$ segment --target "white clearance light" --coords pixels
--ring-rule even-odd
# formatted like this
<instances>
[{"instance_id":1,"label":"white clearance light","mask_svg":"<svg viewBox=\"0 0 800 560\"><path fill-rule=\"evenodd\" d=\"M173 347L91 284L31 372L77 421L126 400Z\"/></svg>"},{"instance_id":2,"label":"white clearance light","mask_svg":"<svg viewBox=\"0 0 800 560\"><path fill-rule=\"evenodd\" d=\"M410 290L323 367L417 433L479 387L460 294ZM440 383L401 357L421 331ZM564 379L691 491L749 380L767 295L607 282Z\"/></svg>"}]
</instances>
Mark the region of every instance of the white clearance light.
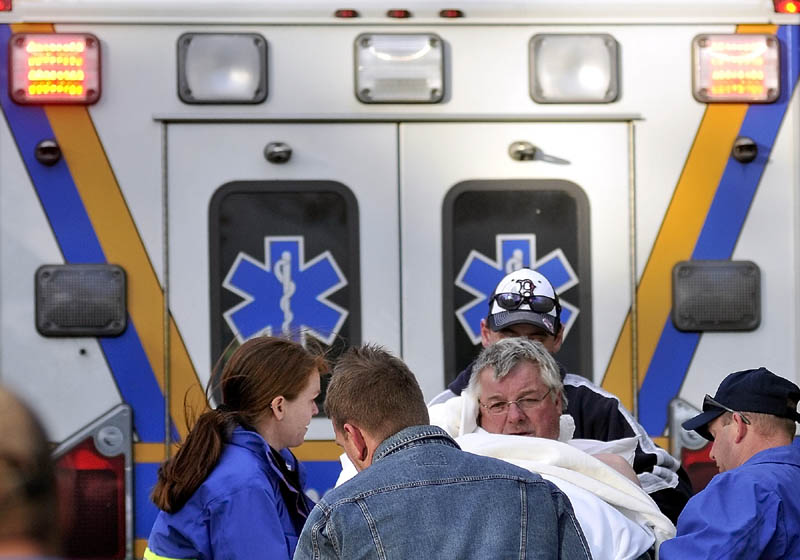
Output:
<instances>
[{"instance_id":1,"label":"white clearance light","mask_svg":"<svg viewBox=\"0 0 800 560\"><path fill-rule=\"evenodd\" d=\"M436 34L362 34L355 41L356 85L356 97L364 103L436 103L442 100L444 95L443 81L444 73L442 40Z\"/></svg>"},{"instance_id":2,"label":"white clearance light","mask_svg":"<svg viewBox=\"0 0 800 560\"><path fill-rule=\"evenodd\" d=\"M609 34L540 34L533 37L530 42L530 95L537 103L608 103L617 99L619 91L618 42Z\"/></svg>"},{"instance_id":3,"label":"white clearance light","mask_svg":"<svg viewBox=\"0 0 800 560\"><path fill-rule=\"evenodd\" d=\"M775 36L763 34L727 34L725 35L699 35L693 39L693 95L699 102L744 102L767 103L775 101L780 93L780 70L779 42Z\"/></svg>"},{"instance_id":4,"label":"white clearance light","mask_svg":"<svg viewBox=\"0 0 800 560\"><path fill-rule=\"evenodd\" d=\"M263 102L267 95L267 46L264 38L257 34L229 34L185 33L178 40L178 95L183 102L193 104L250 104Z\"/></svg>"}]
</instances>

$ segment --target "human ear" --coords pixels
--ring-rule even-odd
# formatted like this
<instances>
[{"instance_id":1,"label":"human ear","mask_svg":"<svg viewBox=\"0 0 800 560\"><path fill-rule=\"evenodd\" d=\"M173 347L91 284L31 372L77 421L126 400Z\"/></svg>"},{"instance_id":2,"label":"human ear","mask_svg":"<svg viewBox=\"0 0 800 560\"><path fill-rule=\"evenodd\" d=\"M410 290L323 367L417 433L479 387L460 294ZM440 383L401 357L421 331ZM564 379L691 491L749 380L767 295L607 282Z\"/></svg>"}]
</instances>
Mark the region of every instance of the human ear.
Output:
<instances>
[{"instance_id":1,"label":"human ear","mask_svg":"<svg viewBox=\"0 0 800 560\"><path fill-rule=\"evenodd\" d=\"M481 342L484 348L491 346L494 341L493 337L491 337L492 332L488 327L486 323L486 318L480 320Z\"/></svg>"},{"instance_id":2,"label":"human ear","mask_svg":"<svg viewBox=\"0 0 800 560\"><path fill-rule=\"evenodd\" d=\"M736 430L735 439L735 443L739 443L743 440L747 433L749 427L742 419L741 413L733 413L733 417L734 425Z\"/></svg>"},{"instance_id":3,"label":"human ear","mask_svg":"<svg viewBox=\"0 0 800 560\"><path fill-rule=\"evenodd\" d=\"M370 465L370 454L366 439L361 429L349 423L344 423L343 428L346 435L344 439L345 449L353 462L359 471Z\"/></svg>"},{"instance_id":4,"label":"human ear","mask_svg":"<svg viewBox=\"0 0 800 560\"><path fill-rule=\"evenodd\" d=\"M559 324L559 331L555 336L554 340L552 344L553 349L551 355L557 353L560 349L563 343L564 328L563 325Z\"/></svg>"},{"instance_id":5,"label":"human ear","mask_svg":"<svg viewBox=\"0 0 800 560\"><path fill-rule=\"evenodd\" d=\"M285 415L285 408L284 406L285 402L285 398L282 396L278 396L273 399L270 404L270 407L274 415L277 420L282 420Z\"/></svg>"}]
</instances>

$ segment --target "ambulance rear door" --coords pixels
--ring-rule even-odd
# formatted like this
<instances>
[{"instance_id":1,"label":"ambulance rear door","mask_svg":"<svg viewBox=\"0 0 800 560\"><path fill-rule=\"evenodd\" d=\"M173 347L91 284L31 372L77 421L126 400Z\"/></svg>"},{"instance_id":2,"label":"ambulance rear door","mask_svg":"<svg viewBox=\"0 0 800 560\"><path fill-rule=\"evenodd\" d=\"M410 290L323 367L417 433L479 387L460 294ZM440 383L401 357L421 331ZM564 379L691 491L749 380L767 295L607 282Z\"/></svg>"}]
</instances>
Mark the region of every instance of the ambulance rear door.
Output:
<instances>
[{"instance_id":1,"label":"ambulance rear door","mask_svg":"<svg viewBox=\"0 0 800 560\"><path fill-rule=\"evenodd\" d=\"M489 296L502 275L521 266L531 266L549 277L561 297L566 338L558 359L570 370L592 380L604 371L631 302L629 143L633 121L621 117L618 122L480 122L412 123L401 125L400 145L403 311L403 356L420 378L427 398L437 395L477 354L480 348L480 322L487 314Z\"/></svg>"}]
</instances>

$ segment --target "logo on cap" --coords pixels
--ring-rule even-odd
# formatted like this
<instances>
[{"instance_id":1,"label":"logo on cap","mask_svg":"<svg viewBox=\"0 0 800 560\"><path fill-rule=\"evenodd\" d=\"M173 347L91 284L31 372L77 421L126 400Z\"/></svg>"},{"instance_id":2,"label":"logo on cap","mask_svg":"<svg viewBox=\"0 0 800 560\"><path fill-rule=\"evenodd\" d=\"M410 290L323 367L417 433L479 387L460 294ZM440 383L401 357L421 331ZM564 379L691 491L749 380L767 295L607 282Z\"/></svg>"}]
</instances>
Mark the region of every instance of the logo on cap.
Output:
<instances>
[{"instance_id":1,"label":"logo on cap","mask_svg":"<svg viewBox=\"0 0 800 560\"><path fill-rule=\"evenodd\" d=\"M520 285L519 292L521 296L527 297L531 297L533 294L534 286L533 282L529 279L523 279L515 281Z\"/></svg>"}]
</instances>

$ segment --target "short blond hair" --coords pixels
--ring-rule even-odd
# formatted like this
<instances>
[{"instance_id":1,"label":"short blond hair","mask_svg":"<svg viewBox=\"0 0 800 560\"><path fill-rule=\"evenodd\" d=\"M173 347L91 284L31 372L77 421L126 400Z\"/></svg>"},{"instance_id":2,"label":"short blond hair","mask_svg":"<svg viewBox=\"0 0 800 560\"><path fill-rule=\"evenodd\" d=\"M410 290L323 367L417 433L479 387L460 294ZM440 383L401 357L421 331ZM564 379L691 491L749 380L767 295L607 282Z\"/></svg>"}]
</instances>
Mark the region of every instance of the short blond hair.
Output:
<instances>
[{"instance_id":1,"label":"short blond hair","mask_svg":"<svg viewBox=\"0 0 800 560\"><path fill-rule=\"evenodd\" d=\"M392 355L382 347L374 344L368 344L351 348L339 358L328 386L325 402L325 410L337 430L341 431L345 423L354 423L381 441L410 426L429 424L429 416L422 392L412 372L402 360Z\"/></svg>"}]
</instances>

